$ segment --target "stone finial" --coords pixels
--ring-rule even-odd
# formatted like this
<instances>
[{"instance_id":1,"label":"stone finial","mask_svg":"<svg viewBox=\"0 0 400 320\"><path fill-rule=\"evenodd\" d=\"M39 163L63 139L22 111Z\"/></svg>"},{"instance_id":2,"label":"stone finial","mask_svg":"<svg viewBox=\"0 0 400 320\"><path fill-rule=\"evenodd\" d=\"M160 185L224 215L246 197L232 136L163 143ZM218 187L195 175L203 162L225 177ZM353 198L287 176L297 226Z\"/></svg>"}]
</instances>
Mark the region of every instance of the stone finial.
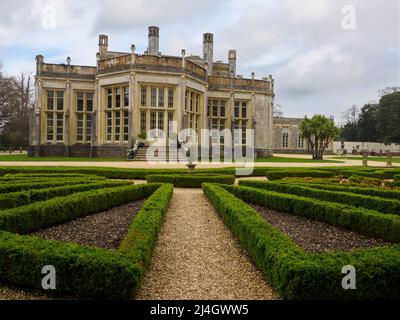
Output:
<instances>
[{"instance_id":1,"label":"stone finial","mask_svg":"<svg viewBox=\"0 0 400 320\"><path fill-rule=\"evenodd\" d=\"M132 54L134 54L136 49L135 44L132 44L131 46L131 50Z\"/></svg>"},{"instance_id":2,"label":"stone finial","mask_svg":"<svg viewBox=\"0 0 400 320\"><path fill-rule=\"evenodd\" d=\"M66 62L69 67L71 63L71 58L69 57L67 57Z\"/></svg>"},{"instance_id":3,"label":"stone finial","mask_svg":"<svg viewBox=\"0 0 400 320\"><path fill-rule=\"evenodd\" d=\"M184 49L182 49L181 52L182 57L185 57L186 53L186 50Z\"/></svg>"},{"instance_id":4,"label":"stone finial","mask_svg":"<svg viewBox=\"0 0 400 320\"><path fill-rule=\"evenodd\" d=\"M255 78L255 74L253 71L251 74L251 79L254 80Z\"/></svg>"}]
</instances>

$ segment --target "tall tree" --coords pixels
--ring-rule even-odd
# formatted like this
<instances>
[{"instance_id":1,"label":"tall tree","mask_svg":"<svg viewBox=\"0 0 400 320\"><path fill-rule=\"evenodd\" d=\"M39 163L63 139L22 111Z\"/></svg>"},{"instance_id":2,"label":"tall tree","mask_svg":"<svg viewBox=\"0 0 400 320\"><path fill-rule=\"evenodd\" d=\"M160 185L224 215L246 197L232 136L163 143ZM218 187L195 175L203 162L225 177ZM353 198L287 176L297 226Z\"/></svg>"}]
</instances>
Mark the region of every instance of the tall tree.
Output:
<instances>
[{"instance_id":1,"label":"tall tree","mask_svg":"<svg viewBox=\"0 0 400 320\"><path fill-rule=\"evenodd\" d=\"M305 118L300 126L300 130L303 136L307 140L312 151L313 159L319 160L323 159L324 152L331 142L339 136L340 130L335 125L332 119L330 119L322 115L314 115L311 119Z\"/></svg>"},{"instance_id":2,"label":"tall tree","mask_svg":"<svg viewBox=\"0 0 400 320\"><path fill-rule=\"evenodd\" d=\"M376 129L376 121L375 116L378 108L378 104L376 103L374 104L366 104L361 110L360 115L358 121L358 136L360 141L367 142L379 142L379 135Z\"/></svg>"},{"instance_id":3,"label":"tall tree","mask_svg":"<svg viewBox=\"0 0 400 320\"><path fill-rule=\"evenodd\" d=\"M382 142L387 143L400 143L400 92L395 92L390 94L384 95L380 100L379 105L377 109L375 118L376 120L376 128Z\"/></svg>"},{"instance_id":4,"label":"tall tree","mask_svg":"<svg viewBox=\"0 0 400 320\"><path fill-rule=\"evenodd\" d=\"M7 144L16 148L21 147L27 147L29 143L29 118L33 108L33 94L32 75L27 73L22 73L17 77L13 78L14 84L14 88L13 90L14 94L12 98L13 111L9 116L7 121L4 125L2 134Z\"/></svg>"},{"instance_id":5,"label":"tall tree","mask_svg":"<svg viewBox=\"0 0 400 320\"><path fill-rule=\"evenodd\" d=\"M5 75L1 72L1 62L0 65L0 130L3 129L7 122L8 122L14 117L17 110L17 102L15 98L17 94L16 83L15 79L13 77L9 77Z\"/></svg>"},{"instance_id":6,"label":"tall tree","mask_svg":"<svg viewBox=\"0 0 400 320\"><path fill-rule=\"evenodd\" d=\"M341 138L348 141L358 141L359 139L358 124L359 114L360 112L357 106L353 105L352 107L347 110L343 113L343 118L345 119L345 123L341 129Z\"/></svg>"}]
</instances>

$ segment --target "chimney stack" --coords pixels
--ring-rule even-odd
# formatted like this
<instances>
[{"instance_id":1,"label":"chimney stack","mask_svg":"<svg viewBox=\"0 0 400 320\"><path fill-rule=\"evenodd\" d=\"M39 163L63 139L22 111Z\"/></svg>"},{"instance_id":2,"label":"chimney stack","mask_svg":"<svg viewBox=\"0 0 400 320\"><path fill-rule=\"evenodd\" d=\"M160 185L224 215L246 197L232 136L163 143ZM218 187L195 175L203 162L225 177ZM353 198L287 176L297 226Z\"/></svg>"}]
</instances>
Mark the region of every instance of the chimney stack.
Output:
<instances>
[{"instance_id":1,"label":"chimney stack","mask_svg":"<svg viewBox=\"0 0 400 320\"><path fill-rule=\"evenodd\" d=\"M148 54L153 55L158 55L159 53L159 27L155 26L149 26L148 29Z\"/></svg>"},{"instance_id":2,"label":"chimney stack","mask_svg":"<svg viewBox=\"0 0 400 320\"><path fill-rule=\"evenodd\" d=\"M108 51L108 36L103 34L104 35L99 35L99 50L100 58L101 58L107 55Z\"/></svg>"},{"instance_id":3,"label":"chimney stack","mask_svg":"<svg viewBox=\"0 0 400 320\"><path fill-rule=\"evenodd\" d=\"M213 34L211 33L204 33L203 36L203 58L207 64L207 75L212 75L213 65Z\"/></svg>"},{"instance_id":4,"label":"chimney stack","mask_svg":"<svg viewBox=\"0 0 400 320\"><path fill-rule=\"evenodd\" d=\"M42 75L39 73L41 73L42 67L44 63L44 56L42 55L37 55L36 58L36 75L38 76Z\"/></svg>"},{"instance_id":5,"label":"chimney stack","mask_svg":"<svg viewBox=\"0 0 400 320\"><path fill-rule=\"evenodd\" d=\"M234 77L236 77L236 50L229 50L228 55L229 72L229 76Z\"/></svg>"}]
</instances>

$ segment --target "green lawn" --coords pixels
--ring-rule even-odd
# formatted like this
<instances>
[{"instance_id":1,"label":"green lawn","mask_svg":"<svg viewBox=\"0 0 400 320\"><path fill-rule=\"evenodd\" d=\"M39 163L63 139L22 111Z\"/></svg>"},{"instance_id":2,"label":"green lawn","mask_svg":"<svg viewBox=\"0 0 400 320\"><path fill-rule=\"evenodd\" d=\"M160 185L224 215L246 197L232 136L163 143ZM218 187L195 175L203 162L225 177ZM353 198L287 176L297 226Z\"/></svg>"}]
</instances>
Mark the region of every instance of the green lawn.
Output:
<instances>
[{"instance_id":1,"label":"green lawn","mask_svg":"<svg viewBox=\"0 0 400 320\"><path fill-rule=\"evenodd\" d=\"M108 158L98 158L76 157L30 157L25 154L13 154L9 155L0 155L0 162L3 161L50 161L59 162L63 161L86 162L112 162L127 161L126 159ZM261 158L255 159L255 162L277 162L300 163L340 163L343 161L331 160L316 160L300 158L282 157L271 157L267 158Z\"/></svg>"},{"instance_id":2,"label":"green lawn","mask_svg":"<svg viewBox=\"0 0 400 320\"><path fill-rule=\"evenodd\" d=\"M387 162L387 158L385 157L379 157L369 156L368 159L368 161ZM340 159L359 160L363 160L363 157L359 156L348 156L344 158L340 157L334 157L334 159ZM392 160L393 163L400 163L400 157L393 157Z\"/></svg>"}]
</instances>

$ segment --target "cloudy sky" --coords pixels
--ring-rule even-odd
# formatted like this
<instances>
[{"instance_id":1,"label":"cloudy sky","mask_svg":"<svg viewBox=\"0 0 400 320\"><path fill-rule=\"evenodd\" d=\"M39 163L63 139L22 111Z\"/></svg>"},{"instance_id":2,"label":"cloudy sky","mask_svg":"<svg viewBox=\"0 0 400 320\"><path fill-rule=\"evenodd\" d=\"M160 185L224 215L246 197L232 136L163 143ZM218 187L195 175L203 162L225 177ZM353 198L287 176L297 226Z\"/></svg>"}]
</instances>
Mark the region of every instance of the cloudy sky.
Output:
<instances>
[{"instance_id":1,"label":"cloudy sky","mask_svg":"<svg viewBox=\"0 0 400 320\"><path fill-rule=\"evenodd\" d=\"M259 79L272 73L276 84L276 104L280 104L286 116L302 116L317 113L332 115L340 122L342 112L354 104L360 106L370 101L379 99L378 90L390 86L399 86L400 62L400 6L398 0L217 0L150 0L31 0L0 0L0 59L5 73L14 74L24 71L34 72L36 54L44 54L46 62L61 63L70 55L74 64L94 65L99 33L109 34L109 50L129 52L130 46L133 42L140 53L147 48L147 26L156 25L160 27L160 49L164 54L179 55L183 47L187 53L202 55L202 33L207 32L214 33L214 60L227 60L228 49L237 49L237 73L249 78L253 70Z\"/></svg>"}]
</instances>

